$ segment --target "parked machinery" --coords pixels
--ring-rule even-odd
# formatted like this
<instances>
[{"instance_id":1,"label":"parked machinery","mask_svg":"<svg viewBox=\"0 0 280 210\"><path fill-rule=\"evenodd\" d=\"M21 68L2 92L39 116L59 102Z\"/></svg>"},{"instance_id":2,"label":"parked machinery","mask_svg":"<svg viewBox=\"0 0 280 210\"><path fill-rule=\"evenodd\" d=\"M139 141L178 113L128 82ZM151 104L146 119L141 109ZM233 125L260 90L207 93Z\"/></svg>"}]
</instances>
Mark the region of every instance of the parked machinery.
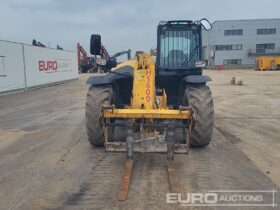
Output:
<instances>
[{"instance_id":1,"label":"parked machinery","mask_svg":"<svg viewBox=\"0 0 280 210\"><path fill-rule=\"evenodd\" d=\"M34 46L43 47L47 47L45 45L40 42L39 42L34 39L32 41L32 45Z\"/></svg>"},{"instance_id":2,"label":"parked machinery","mask_svg":"<svg viewBox=\"0 0 280 210\"><path fill-rule=\"evenodd\" d=\"M131 51L130 49L126 51L122 51L118 52L111 56L109 54L104 45L101 42L100 52L100 56L98 59L95 54L95 56L96 62L98 66L100 74L101 73L107 72L109 71L113 68L118 64L117 59L119 57L126 54L127 55L127 59L128 61L131 60Z\"/></svg>"},{"instance_id":3,"label":"parked machinery","mask_svg":"<svg viewBox=\"0 0 280 210\"><path fill-rule=\"evenodd\" d=\"M261 56L256 58L256 70L264 71L271 70L280 70L280 56Z\"/></svg>"},{"instance_id":4,"label":"parked machinery","mask_svg":"<svg viewBox=\"0 0 280 210\"><path fill-rule=\"evenodd\" d=\"M93 72L104 72L108 71L117 64L117 57L127 54L127 60L131 60L131 50L123 51L115 53L113 56L110 56L104 45L101 45L100 52L100 56L99 58L93 57L89 57L86 51L80 44L81 43L77 43L77 53L78 59L79 71L80 73ZM102 62L106 61L106 65L102 65Z\"/></svg>"},{"instance_id":5,"label":"parked machinery","mask_svg":"<svg viewBox=\"0 0 280 210\"><path fill-rule=\"evenodd\" d=\"M88 57L86 50L79 44L81 43L77 43L77 50L78 62L79 72L82 73L86 73L90 70L95 69L97 70L97 67L94 62L93 57Z\"/></svg>"}]
</instances>

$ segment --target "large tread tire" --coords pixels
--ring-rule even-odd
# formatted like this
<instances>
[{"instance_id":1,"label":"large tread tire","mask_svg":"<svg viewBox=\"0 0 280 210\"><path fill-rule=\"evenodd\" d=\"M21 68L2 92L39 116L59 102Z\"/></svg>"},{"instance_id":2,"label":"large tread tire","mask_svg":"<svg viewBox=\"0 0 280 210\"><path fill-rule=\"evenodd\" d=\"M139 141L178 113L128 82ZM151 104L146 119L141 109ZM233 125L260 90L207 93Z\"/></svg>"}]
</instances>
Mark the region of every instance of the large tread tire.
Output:
<instances>
[{"instance_id":1,"label":"large tread tire","mask_svg":"<svg viewBox=\"0 0 280 210\"><path fill-rule=\"evenodd\" d=\"M191 133L190 138L190 146L197 147L203 147L207 146L210 142L212 137L213 132L214 120L214 107L213 100L210 88L205 85L188 85L185 90L184 103L185 104L192 107L194 111L196 121Z\"/></svg>"},{"instance_id":2,"label":"large tread tire","mask_svg":"<svg viewBox=\"0 0 280 210\"><path fill-rule=\"evenodd\" d=\"M85 117L86 127L88 139L91 144L95 146L104 146L105 139L101 119L100 120L101 115L101 111L102 105L107 104L111 104L113 99L113 90L110 84L105 86L101 86L95 87L91 86L88 91L87 95L85 113Z\"/></svg>"}]
</instances>

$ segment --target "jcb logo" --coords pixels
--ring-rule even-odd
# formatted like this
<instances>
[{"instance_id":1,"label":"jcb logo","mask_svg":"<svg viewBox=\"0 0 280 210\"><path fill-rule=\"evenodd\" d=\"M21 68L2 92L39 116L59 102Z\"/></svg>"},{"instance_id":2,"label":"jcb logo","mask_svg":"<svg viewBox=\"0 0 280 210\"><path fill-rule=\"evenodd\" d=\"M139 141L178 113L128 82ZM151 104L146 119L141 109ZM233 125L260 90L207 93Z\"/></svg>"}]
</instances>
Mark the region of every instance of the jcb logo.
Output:
<instances>
[{"instance_id":1,"label":"jcb logo","mask_svg":"<svg viewBox=\"0 0 280 210\"><path fill-rule=\"evenodd\" d=\"M39 66L39 71L56 71L57 69L57 61L43 61L41 60L38 62Z\"/></svg>"}]
</instances>

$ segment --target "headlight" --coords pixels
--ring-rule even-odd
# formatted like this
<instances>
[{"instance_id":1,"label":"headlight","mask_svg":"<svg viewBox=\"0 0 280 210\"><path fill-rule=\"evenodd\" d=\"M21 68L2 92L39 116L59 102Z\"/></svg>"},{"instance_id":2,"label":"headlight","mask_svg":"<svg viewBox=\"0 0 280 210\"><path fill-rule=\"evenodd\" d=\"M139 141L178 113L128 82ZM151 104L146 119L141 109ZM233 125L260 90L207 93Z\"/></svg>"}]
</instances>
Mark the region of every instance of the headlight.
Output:
<instances>
[{"instance_id":1,"label":"headlight","mask_svg":"<svg viewBox=\"0 0 280 210\"><path fill-rule=\"evenodd\" d=\"M101 66L105 66L107 63L106 59L100 58L96 58L96 64Z\"/></svg>"},{"instance_id":2,"label":"headlight","mask_svg":"<svg viewBox=\"0 0 280 210\"><path fill-rule=\"evenodd\" d=\"M202 68L202 67L206 67L206 61L200 60L195 62L195 67Z\"/></svg>"}]
</instances>

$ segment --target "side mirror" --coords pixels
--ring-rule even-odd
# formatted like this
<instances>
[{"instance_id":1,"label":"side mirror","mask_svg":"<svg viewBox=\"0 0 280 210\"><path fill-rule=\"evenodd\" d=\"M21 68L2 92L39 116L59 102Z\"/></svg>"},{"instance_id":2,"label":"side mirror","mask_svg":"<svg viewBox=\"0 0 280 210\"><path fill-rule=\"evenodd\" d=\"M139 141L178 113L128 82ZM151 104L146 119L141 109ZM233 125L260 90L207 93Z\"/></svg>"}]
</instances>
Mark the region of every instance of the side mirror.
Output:
<instances>
[{"instance_id":1,"label":"side mirror","mask_svg":"<svg viewBox=\"0 0 280 210\"><path fill-rule=\"evenodd\" d=\"M212 24L205 18L204 18L200 20L200 22L203 27L206 31L208 31L212 29Z\"/></svg>"},{"instance_id":2,"label":"side mirror","mask_svg":"<svg viewBox=\"0 0 280 210\"><path fill-rule=\"evenodd\" d=\"M150 49L150 53L152 56L156 56L157 54L157 49L158 48L154 47Z\"/></svg>"},{"instance_id":3,"label":"side mirror","mask_svg":"<svg viewBox=\"0 0 280 210\"><path fill-rule=\"evenodd\" d=\"M94 35L91 35L90 46L90 51L92 55L100 55L101 45L101 36L96 34L92 34Z\"/></svg>"}]
</instances>

